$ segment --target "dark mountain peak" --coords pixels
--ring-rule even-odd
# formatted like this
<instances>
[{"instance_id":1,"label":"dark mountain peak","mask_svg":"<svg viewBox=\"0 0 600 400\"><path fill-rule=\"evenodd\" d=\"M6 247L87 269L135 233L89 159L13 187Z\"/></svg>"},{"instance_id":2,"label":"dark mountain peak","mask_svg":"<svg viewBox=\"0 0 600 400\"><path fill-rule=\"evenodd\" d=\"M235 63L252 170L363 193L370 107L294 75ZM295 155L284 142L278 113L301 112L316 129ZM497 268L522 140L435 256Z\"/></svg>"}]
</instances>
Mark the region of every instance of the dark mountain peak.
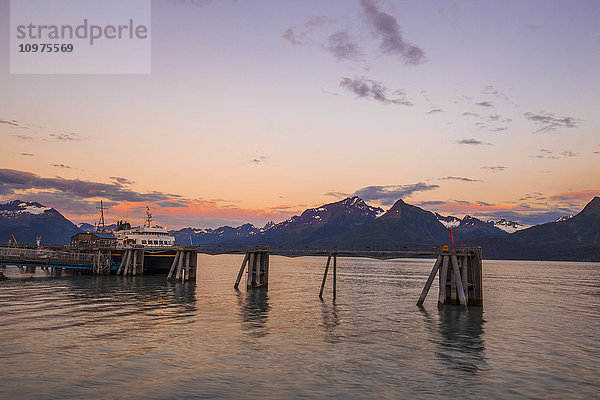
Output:
<instances>
[{"instance_id":1,"label":"dark mountain peak","mask_svg":"<svg viewBox=\"0 0 600 400\"><path fill-rule=\"evenodd\" d=\"M580 213L574 216L570 221L576 220L580 220L583 216L585 218L587 217L600 216L600 197L596 196L583 208L583 209Z\"/></svg>"},{"instance_id":2,"label":"dark mountain peak","mask_svg":"<svg viewBox=\"0 0 600 400\"><path fill-rule=\"evenodd\" d=\"M381 218L399 218L403 216L403 214L414 212L421 212L430 213L420 208L406 203L402 199L398 199L394 204Z\"/></svg>"},{"instance_id":3,"label":"dark mountain peak","mask_svg":"<svg viewBox=\"0 0 600 400\"><path fill-rule=\"evenodd\" d=\"M363 215L371 217L374 217L383 212L381 208L370 206L357 196L353 196L336 202L326 204L316 208L311 208L304 211L300 217L305 218L309 217L317 219L322 219L331 214L338 214L342 213L347 214L354 214Z\"/></svg>"},{"instance_id":4,"label":"dark mountain peak","mask_svg":"<svg viewBox=\"0 0 600 400\"><path fill-rule=\"evenodd\" d=\"M359 207L367 206L367 204L360 197L356 196L352 196L342 200L339 203L343 205L355 207Z\"/></svg>"},{"instance_id":5,"label":"dark mountain peak","mask_svg":"<svg viewBox=\"0 0 600 400\"><path fill-rule=\"evenodd\" d=\"M600 210L600 198L599 196L595 196L584 208L582 211L593 209L598 210Z\"/></svg>"}]
</instances>

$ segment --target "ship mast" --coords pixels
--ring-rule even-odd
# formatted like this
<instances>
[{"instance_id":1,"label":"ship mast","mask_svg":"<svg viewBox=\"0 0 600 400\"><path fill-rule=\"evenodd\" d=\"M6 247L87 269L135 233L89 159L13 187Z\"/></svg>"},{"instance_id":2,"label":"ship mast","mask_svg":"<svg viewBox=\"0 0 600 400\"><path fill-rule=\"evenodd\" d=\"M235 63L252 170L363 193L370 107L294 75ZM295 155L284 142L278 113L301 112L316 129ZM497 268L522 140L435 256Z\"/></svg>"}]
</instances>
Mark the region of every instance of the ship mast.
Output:
<instances>
[{"instance_id":1,"label":"ship mast","mask_svg":"<svg viewBox=\"0 0 600 400\"><path fill-rule=\"evenodd\" d=\"M152 216L149 210L149 208L150 207L146 206L146 212L147 216L146 221L146 225L147 227L151 227L151 224Z\"/></svg>"},{"instance_id":2,"label":"ship mast","mask_svg":"<svg viewBox=\"0 0 600 400\"><path fill-rule=\"evenodd\" d=\"M104 213L103 202L101 199L101 204L99 209L100 211L100 217L97 225L97 229L99 232L105 230L105 224Z\"/></svg>"}]
</instances>

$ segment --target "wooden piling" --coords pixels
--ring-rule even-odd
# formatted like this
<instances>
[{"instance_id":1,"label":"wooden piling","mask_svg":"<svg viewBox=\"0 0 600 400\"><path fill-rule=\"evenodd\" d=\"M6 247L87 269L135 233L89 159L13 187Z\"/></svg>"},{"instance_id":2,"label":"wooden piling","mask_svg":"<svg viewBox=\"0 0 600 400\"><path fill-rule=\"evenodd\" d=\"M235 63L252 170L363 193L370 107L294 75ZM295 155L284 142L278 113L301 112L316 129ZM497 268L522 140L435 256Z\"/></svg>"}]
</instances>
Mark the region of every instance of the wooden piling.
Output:
<instances>
[{"instance_id":1,"label":"wooden piling","mask_svg":"<svg viewBox=\"0 0 600 400\"><path fill-rule=\"evenodd\" d=\"M131 266L131 270L130 272L132 276L133 276L137 275L137 271L138 255L138 251L134 250L132 250L133 254L133 261Z\"/></svg>"},{"instance_id":2,"label":"wooden piling","mask_svg":"<svg viewBox=\"0 0 600 400\"><path fill-rule=\"evenodd\" d=\"M459 267L456 255L452 255L451 258L453 271L454 273L456 289L459 299L461 305L466 307L466 301L464 292L463 287L461 274L459 270Z\"/></svg>"},{"instance_id":3,"label":"wooden piling","mask_svg":"<svg viewBox=\"0 0 600 400\"><path fill-rule=\"evenodd\" d=\"M433 267L421 294L417 302L417 306L422 306L432 283L439 270L439 284L438 305L459 304L464 307L469 306L483 306L482 277L482 255L481 248L467 248L461 247L449 248L444 246L437 259Z\"/></svg>"},{"instance_id":4,"label":"wooden piling","mask_svg":"<svg viewBox=\"0 0 600 400\"><path fill-rule=\"evenodd\" d=\"M182 250L181 252L182 254L180 255L177 269L176 276L176 280L180 280L181 278L183 268L183 264L185 259L185 254Z\"/></svg>"},{"instance_id":5,"label":"wooden piling","mask_svg":"<svg viewBox=\"0 0 600 400\"><path fill-rule=\"evenodd\" d=\"M254 268L257 266L255 265L256 253L254 252L250 252L249 255L248 267L247 272L247 289L251 289L253 286L254 272Z\"/></svg>"},{"instance_id":6,"label":"wooden piling","mask_svg":"<svg viewBox=\"0 0 600 400\"><path fill-rule=\"evenodd\" d=\"M117 271L117 275L119 275L123 273L126 263L127 265L127 260L130 254L129 251L129 249L125 249L122 254L121 257L121 262Z\"/></svg>"},{"instance_id":7,"label":"wooden piling","mask_svg":"<svg viewBox=\"0 0 600 400\"><path fill-rule=\"evenodd\" d=\"M422 306L423 303L428 293L439 268L442 263L442 255L439 255L435 263L429 276L425 286L418 300L417 305L418 306Z\"/></svg>"},{"instance_id":8,"label":"wooden piling","mask_svg":"<svg viewBox=\"0 0 600 400\"><path fill-rule=\"evenodd\" d=\"M248 262L249 254L250 253L246 253L243 260L237 277L234 285L234 289L238 290L239 284L243 275L245 268Z\"/></svg>"},{"instance_id":9,"label":"wooden piling","mask_svg":"<svg viewBox=\"0 0 600 400\"><path fill-rule=\"evenodd\" d=\"M320 290L319 296L322 300L322 296L326 281L327 275L329 268L330 263L332 256L332 254L330 253L327 260L325 269Z\"/></svg>"},{"instance_id":10,"label":"wooden piling","mask_svg":"<svg viewBox=\"0 0 600 400\"><path fill-rule=\"evenodd\" d=\"M447 282L447 275L449 260L448 254L443 254L442 268L440 272L439 287L439 291L438 304L444 304L446 296Z\"/></svg>"},{"instance_id":11,"label":"wooden piling","mask_svg":"<svg viewBox=\"0 0 600 400\"><path fill-rule=\"evenodd\" d=\"M167 277L167 280L170 280L172 277L175 271L175 269L178 263L181 252L177 251L175 256L173 260L172 264Z\"/></svg>"},{"instance_id":12,"label":"wooden piling","mask_svg":"<svg viewBox=\"0 0 600 400\"><path fill-rule=\"evenodd\" d=\"M268 288L269 263L270 251L264 248L260 248L246 252L234 284L234 289L238 290L240 282L245 270L247 279L246 288L250 289L258 287L264 288Z\"/></svg>"}]
</instances>

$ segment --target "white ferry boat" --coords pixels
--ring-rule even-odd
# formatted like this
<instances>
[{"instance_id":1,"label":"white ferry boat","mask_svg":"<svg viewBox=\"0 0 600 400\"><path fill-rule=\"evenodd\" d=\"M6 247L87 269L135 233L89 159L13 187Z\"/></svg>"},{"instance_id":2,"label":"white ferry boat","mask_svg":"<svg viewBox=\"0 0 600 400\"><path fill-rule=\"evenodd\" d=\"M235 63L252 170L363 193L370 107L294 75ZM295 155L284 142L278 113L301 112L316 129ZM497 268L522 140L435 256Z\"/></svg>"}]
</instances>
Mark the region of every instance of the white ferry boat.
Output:
<instances>
[{"instance_id":1,"label":"white ferry boat","mask_svg":"<svg viewBox=\"0 0 600 400\"><path fill-rule=\"evenodd\" d=\"M166 228L156 225L152 227L152 216L148 207L146 207L147 218L145 224L141 226L132 228L128 223L122 222L118 223L116 229L113 233L117 240L117 245L121 247L135 246L152 247L171 247L175 245L175 238L169 234Z\"/></svg>"}]
</instances>

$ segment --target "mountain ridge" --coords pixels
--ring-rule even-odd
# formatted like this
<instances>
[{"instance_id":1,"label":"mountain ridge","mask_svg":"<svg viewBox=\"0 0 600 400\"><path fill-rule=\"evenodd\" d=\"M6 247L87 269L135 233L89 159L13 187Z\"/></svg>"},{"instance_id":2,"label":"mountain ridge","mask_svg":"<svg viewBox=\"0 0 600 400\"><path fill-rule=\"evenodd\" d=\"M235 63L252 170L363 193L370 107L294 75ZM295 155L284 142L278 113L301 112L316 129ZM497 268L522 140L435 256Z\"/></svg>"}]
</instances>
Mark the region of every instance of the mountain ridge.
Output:
<instances>
[{"instance_id":1,"label":"mountain ridge","mask_svg":"<svg viewBox=\"0 0 600 400\"><path fill-rule=\"evenodd\" d=\"M369 205L358 197L354 196L339 201L308 209L303 212L277 224L270 221L261 228L248 223L237 227L226 226L214 229L208 228L184 228L171 232L176 238L176 244L209 245L265 245L274 247L283 246L291 248L306 247L360 249L387 249L419 245L447 244L450 240L449 227L453 231L455 243L482 246L488 258L600 260L600 197L596 196L576 215L556 221L524 228L522 224L501 219L497 221L483 220L467 215L461 219L451 216L445 217L407 203L401 198L387 211ZM35 202L24 202L17 200L0 205L0 241L9 242L14 234L20 242L34 243L36 235L41 235L44 243L68 243L71 236L82 231L54 209ZM92 225L80 224L82 228L89 230ZM512 233L502 229L498 225L504 225Z\"/></svg>"}]
</instances>

